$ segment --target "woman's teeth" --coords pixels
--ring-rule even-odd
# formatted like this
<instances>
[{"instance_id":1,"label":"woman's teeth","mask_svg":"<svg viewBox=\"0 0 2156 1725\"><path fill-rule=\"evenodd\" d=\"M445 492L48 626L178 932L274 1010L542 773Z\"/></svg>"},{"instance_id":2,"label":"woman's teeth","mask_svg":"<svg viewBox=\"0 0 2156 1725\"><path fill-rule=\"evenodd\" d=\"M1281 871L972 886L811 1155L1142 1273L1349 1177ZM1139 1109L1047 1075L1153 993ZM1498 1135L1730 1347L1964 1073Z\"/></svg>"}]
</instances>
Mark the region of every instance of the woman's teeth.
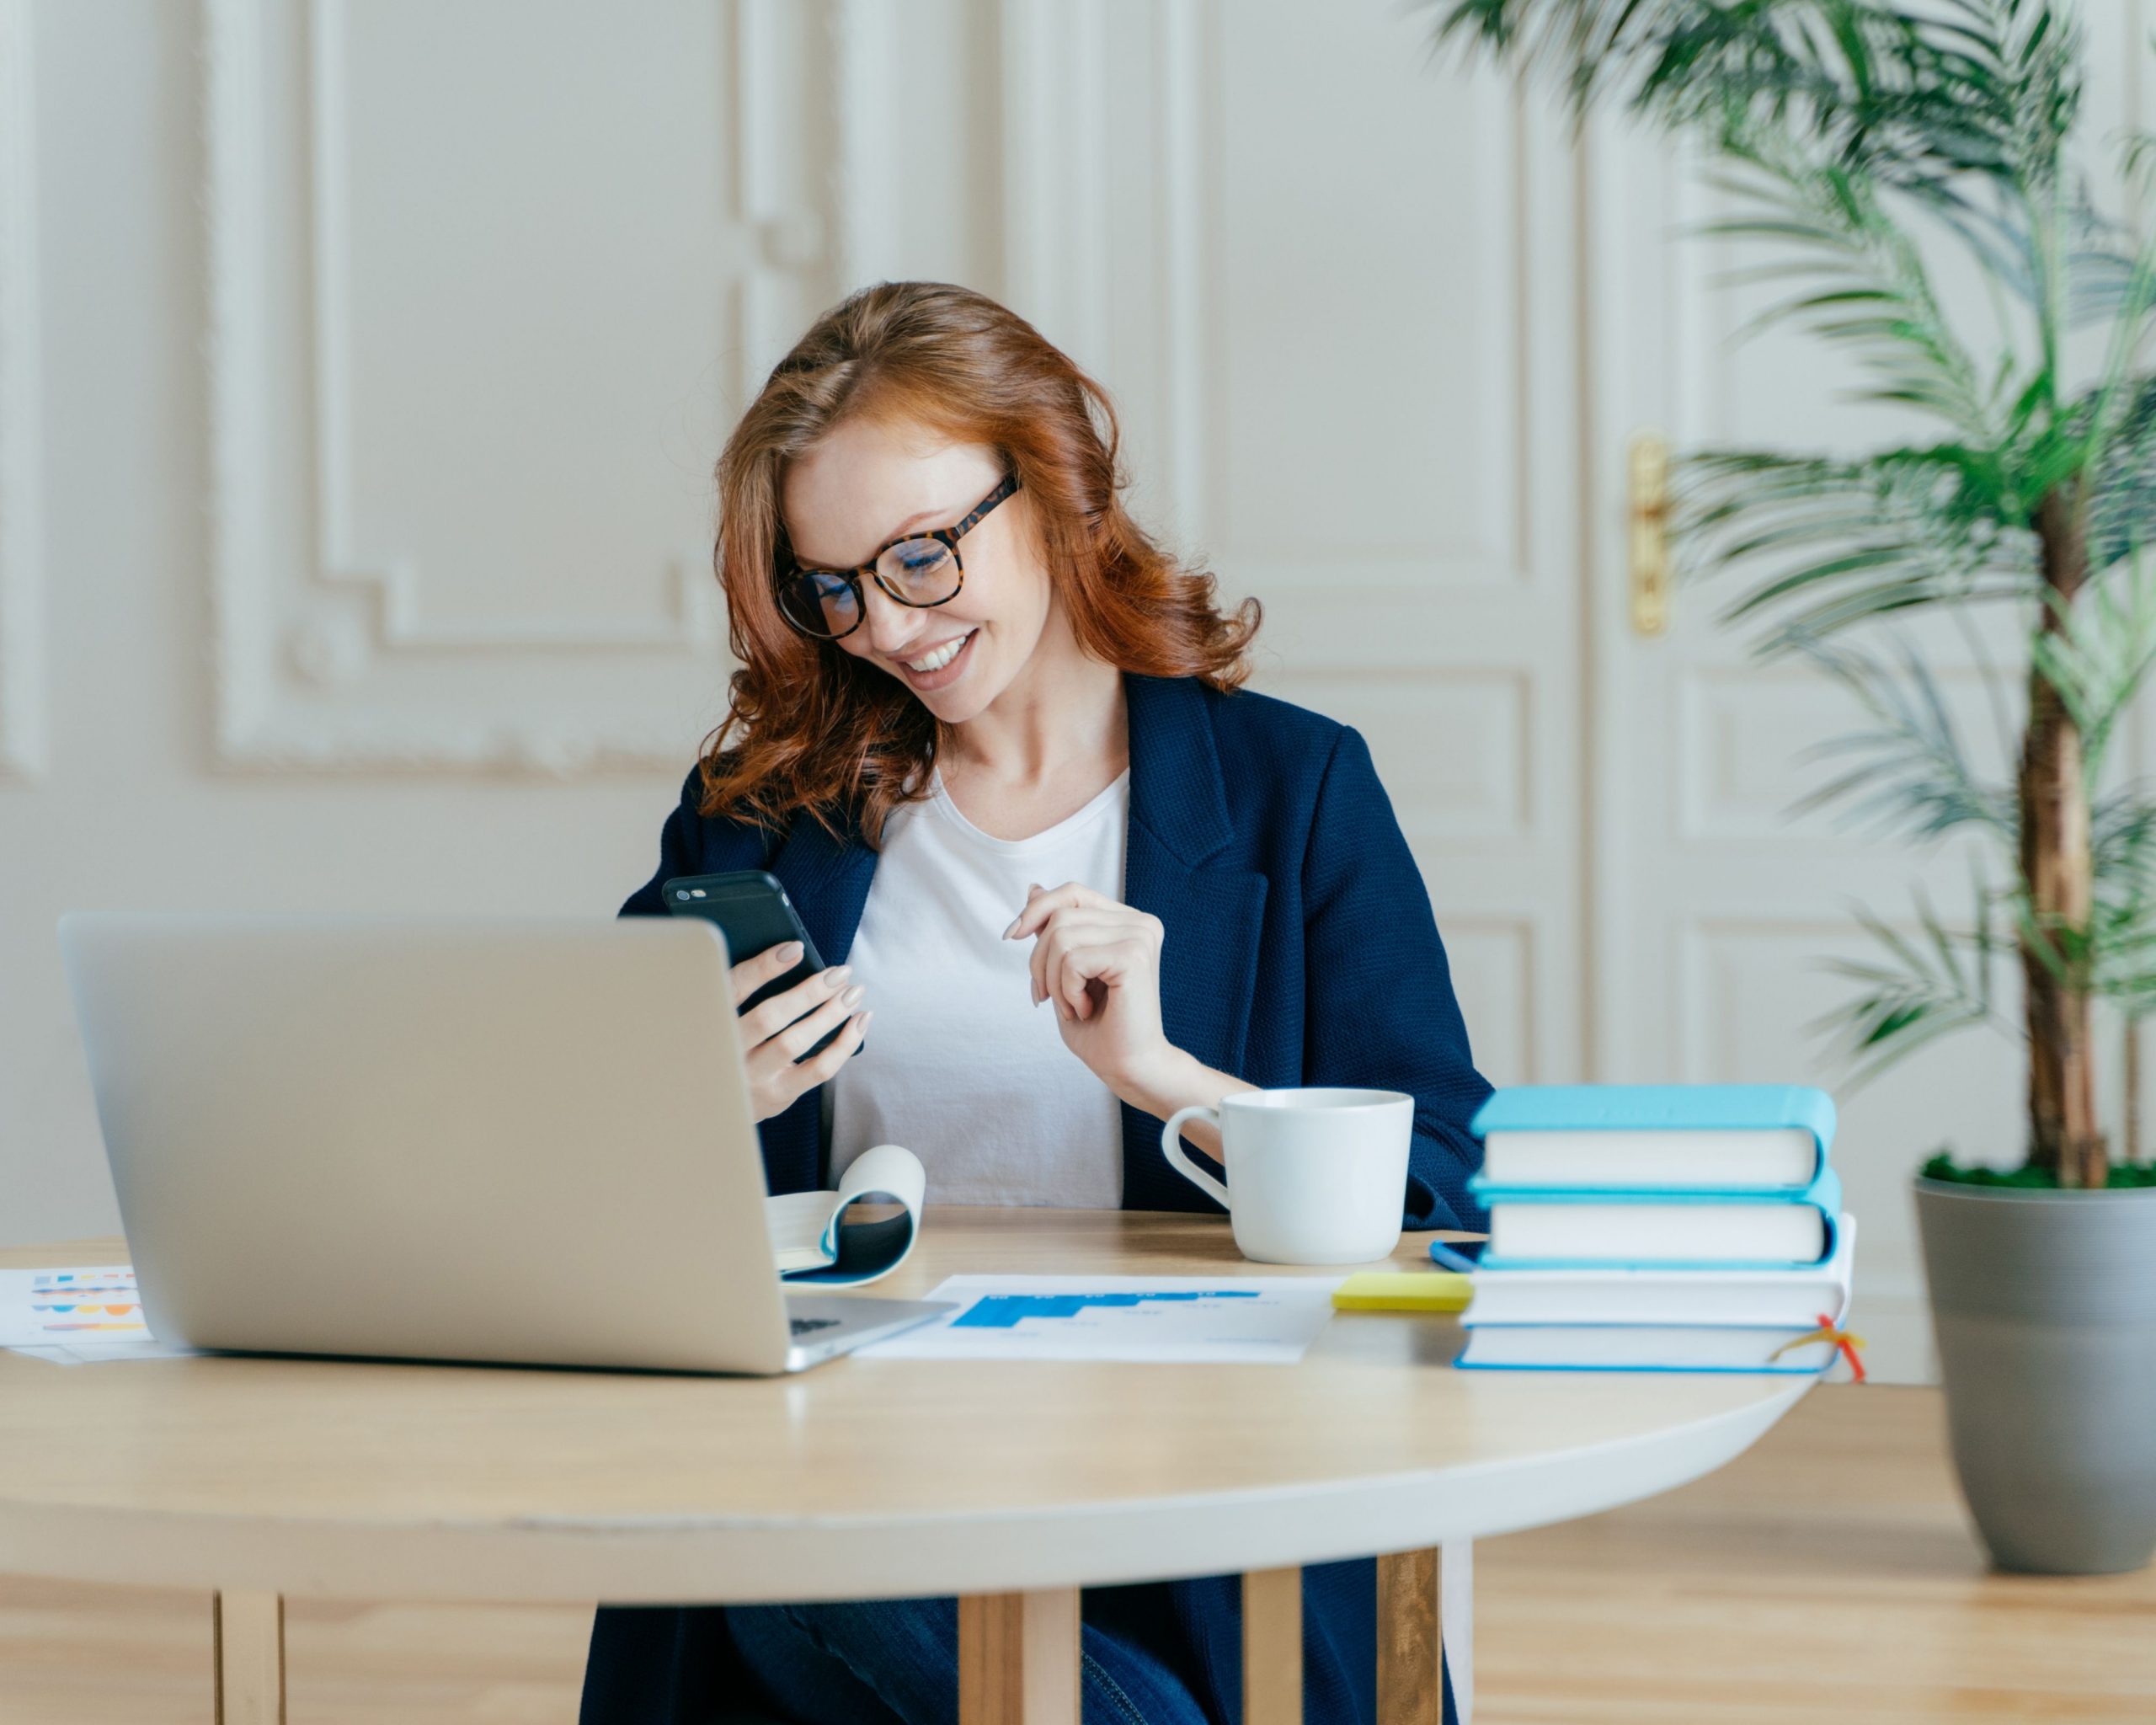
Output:
<instances>
[{"instance_id":1,"label":"woman's teeth","mask_svg":"<svg viewBox=\"0 0 2156 1725\"><path fill-rule=\"evenodd\" d=\"M970 638L971 632L965 635L946 642L921 659L905 662L909 669L917 673L926 674L939 670L950 662Z\"/></svg>"}]
</instances>

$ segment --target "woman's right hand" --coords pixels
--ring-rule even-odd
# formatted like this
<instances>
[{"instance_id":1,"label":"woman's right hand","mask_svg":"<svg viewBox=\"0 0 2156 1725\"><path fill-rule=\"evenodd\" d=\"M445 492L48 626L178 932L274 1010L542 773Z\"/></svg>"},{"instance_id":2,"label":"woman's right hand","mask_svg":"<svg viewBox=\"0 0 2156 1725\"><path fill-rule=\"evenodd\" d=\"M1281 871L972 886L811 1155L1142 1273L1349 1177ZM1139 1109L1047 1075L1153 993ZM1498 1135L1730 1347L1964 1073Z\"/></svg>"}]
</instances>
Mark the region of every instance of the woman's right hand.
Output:
<instances>
[{"instance_id":1,"label":"woman's right hand","mask_svg":"<svg viewBox=\"0 0 2156 1725\"><path fill-rule=\"evenodd\" d=\"M825 969L741 1014L739 1023L753 1118L760 1122L780 1114L805 1092L830 1079L860 1046L871 1013L855 1012L865 991L850 982L850 967L840 966ZM730 967L732 1000L738 1011L744 1001L799 962L803 950L798 942L789 942ZM797 1065L797 1059L843 1023L844 1028L829 1048Z\"/></svg>"}]
</instances>

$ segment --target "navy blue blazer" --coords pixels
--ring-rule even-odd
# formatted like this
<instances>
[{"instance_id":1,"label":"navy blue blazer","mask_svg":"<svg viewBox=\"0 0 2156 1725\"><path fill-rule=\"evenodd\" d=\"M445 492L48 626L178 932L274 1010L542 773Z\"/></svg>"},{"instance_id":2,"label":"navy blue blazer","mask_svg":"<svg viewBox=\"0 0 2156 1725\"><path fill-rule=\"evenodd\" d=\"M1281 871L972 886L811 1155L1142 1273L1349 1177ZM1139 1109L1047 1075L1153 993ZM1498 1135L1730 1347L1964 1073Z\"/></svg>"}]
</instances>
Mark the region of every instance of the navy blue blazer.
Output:
<instances>
[{"instance_id":1,"label":"navy blue blazer","mask_svg":"<svg viewBox=\"0 0 2156 1725\"><path fill-rule=\"evenodd\" d=\"M1352 728L1248 691L1222 696L1195 681L1126 676L1131 773L1124 901L1161 919L1161 1009L1166 1039L1206 1065L1263 1087L1321 1085L1396 1088L1417 1097L1405 1215L1408 1227L1481 1227L1481 1215L1465 1189L1481 1154L1466 1124L1491 1087L1476 1070L1428 895L1362 739ZM622 915L664 915L659 884L673 875L766 868L785 884L821 955L832 964L847 958L871 887L878 856L848 824L842 841L803 815L781 836L724 815L700 816L701 777L693 771L663 832L659 870L622 907ZM1160 1149L1161 1119L1123 1106L1124 1209L1218 1212L1219 1205L1167 1164ZM821 1184L820 1097L813 1091L760 1129L771 1192L811 1190Z\"/></svg>"},{"instance_id":2,"label":"navy blue blazer","mask_svg":"<svg viewBox=\"0 0 2156 1725\"><path fill-rule=\"evenodd\" d=\"M1194 681L1126 676L1131 777L1123 898L1163 922L1160 1002L1166 1037L1203 1063L1262 1087L1319 1084L1408 1091L1417 1100L1404 1218L1410 1228L1486 1226L1465 1187L1481 1156L1466 1125L1491 1087L1475 1068L1429 899L1361 736L1331 719L1251 692L1222 695ZM659 885L673 875L765 867L782 879L825 961L846 960L873 881L878 855L848 823L838 839L804 815L778 835L725 814L700 815L701 777L692 771L664 830L659 868L622 914L664 915ZM730 1686L720 1612L607 1608L598 1615L584 1695L584 1719L686 1725ZM1088 1591L1087 1621L1108 1610L1149 1642L1166 1630L1181 1642L1177 1664L1214 1718L1240 1717L1240 1605L1235 1578ZM1305 1718L1316 1725L1374 1717L1374 1566L1366 1558L1305 1568ZM1161 1121L1125 1104L1122 1111L1125 1209L1219 1212L1219 1204L1167 1165L1159 1146ZM771 1191L808 1190L823 1183L820 1097L813 1092L760 1128Z\"/></svg>"}]
</instances>

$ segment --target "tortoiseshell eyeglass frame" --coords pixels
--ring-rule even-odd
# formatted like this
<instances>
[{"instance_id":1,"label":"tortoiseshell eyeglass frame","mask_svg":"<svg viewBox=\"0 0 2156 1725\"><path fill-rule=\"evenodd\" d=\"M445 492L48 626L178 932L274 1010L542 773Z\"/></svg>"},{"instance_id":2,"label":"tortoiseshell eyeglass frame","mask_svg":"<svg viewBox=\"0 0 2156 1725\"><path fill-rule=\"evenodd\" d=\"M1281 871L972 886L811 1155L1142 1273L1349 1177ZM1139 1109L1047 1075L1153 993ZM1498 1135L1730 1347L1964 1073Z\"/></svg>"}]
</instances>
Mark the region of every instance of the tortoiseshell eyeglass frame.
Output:
<instances>
[{"instance_id":1,"label":"tortoiseshell eyeglass frame","mask_svg":"<svg viewBox=\"0 0 2156 1725\"><path fill-rule=\"evenodd\" d=\"M872 579L893 602L912 608L935 608L955 600L963 585L963 567L958 543L978 523L1020 489L1019 476L1013 471L951 528L917 530L897 536L883 546L864 563L843 570L796 565L778 574L774 583L774 596L782 617L800 633L821 640L840 640L858 629L867 613L861 584L863 578ZM935 601L916 601L907 599L883 578L878 566L882 557L898 545L924 539L940 542L949 551L958 578L951 592ZM787 585L803 578L825 577L842 581L851 590L857 614L854 624L835 633L808 628L789 610L782 594Z\"/></svg>"}]
</instances>

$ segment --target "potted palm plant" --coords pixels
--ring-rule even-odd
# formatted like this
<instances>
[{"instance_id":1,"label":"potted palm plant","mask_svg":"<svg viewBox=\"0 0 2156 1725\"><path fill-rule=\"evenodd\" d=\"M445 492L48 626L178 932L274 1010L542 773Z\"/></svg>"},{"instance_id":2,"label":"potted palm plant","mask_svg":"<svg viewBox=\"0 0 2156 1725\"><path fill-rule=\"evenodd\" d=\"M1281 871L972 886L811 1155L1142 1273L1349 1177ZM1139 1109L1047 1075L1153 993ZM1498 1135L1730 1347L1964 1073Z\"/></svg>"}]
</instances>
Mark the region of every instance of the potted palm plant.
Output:
<instances>
[{"instance_id":1,"label":"potted palm plant","mask_svg":"<svg viewBox=\"0 0 2156 1725\"><path fill-rule=\"evenodd\" d=\"M1866 912L1869 954L1838 965L1857 985L1838 1023L1865 1076L1943 1033L2004 1019L2026 1043L2027 1110L2020 1166L2004 1172L1935 1156L1914 1183L1957 1471L1980 1534L2003 1567L2083 1573L2141 1567L2156 1550L2156 1170L2115 1156L2098 1115L2098 1005L2132 1025L2156 1006L2156 802L2106 769L2123 719L2155 659L2156 515L2156 244L2148 237L2156 138L2128 138L2116 175L2081 168L2081 41L2076 16L2053 0L1940 0L1909 11L1874 0L1445 0L1437 35L1531 73L1555 74L1579 116L1604 100L1700 147L1728 215L1712 227L1754 249L1789 291L1769 313L1847 351L1870 397L1920 417L1927 441L1848 456L1723 448L1683 462L1674 526L1685 562L1748 581L1726 615L1763 627L1762 652L1804 654L1849 688L1872 718L1821 795L1926 841L1964 842L1978 862L1966 916L1943 916L1923 899L1901 927ZM1973 766L1911 625L1930 611L2008 633L2026 649L2014 667L2014 758L1991 781ZM1947 312L1946 270L1990 288L1981 339ZM2019 974L2019 1015L1998 1010L1994 969Z\"/></svg>"}]
</instances>

